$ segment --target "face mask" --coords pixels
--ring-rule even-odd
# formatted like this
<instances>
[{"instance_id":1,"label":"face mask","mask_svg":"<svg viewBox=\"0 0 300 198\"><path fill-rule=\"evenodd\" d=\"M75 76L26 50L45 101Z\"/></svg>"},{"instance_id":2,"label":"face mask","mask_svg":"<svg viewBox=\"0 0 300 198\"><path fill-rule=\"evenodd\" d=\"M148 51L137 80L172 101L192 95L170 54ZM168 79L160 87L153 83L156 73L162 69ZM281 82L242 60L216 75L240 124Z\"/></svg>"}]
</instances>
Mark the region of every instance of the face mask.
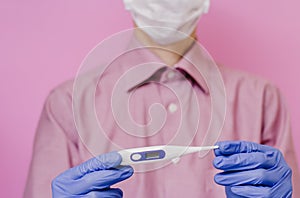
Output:
<instances>
[{"instance_id":1,"label":"face mask","mask_svg":"<svg viewBox=\"0 0 300 198\"><path fill-rule=\"evenodd\" d=\"M133 19L138 27L142 28L144 32L145 32L157 43L163 45L174 43L189 37L196 27L198 21L201 15L208 12L210 0L124 0L125 8L131 12Z\"/></svg>"}]
</instances>

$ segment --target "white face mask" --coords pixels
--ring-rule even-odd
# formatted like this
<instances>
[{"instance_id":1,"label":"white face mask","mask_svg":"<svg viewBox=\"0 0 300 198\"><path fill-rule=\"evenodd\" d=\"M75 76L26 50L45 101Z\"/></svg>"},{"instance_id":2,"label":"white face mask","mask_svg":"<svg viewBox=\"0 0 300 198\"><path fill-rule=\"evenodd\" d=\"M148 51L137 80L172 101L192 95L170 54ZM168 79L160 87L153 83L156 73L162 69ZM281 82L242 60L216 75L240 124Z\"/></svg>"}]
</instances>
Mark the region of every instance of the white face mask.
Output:
<instances>
[{"instance_id":1,"label":"white face mask","mask_svg":"<svg viewBox=\"0 0 300 198\"><path fill-rule=\"evenodd\" d=\"M196 27L198 21L201 15L208 12L210 0L124 0L125 8L130 11L135 22L137 26L143 28L143 31L147 33L156 43L163 45L174 43L189 37Z\"/></svg>"}]
</instances>

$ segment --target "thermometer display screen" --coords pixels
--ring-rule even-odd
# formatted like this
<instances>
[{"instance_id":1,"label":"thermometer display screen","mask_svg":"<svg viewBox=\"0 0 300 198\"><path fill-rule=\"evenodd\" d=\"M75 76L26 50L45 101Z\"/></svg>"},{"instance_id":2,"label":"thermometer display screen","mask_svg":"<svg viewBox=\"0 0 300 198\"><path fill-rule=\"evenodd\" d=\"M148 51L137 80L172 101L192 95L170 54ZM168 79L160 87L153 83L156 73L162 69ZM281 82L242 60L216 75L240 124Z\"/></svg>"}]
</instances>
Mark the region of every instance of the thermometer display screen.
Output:
<instances>
[{"instance_id":1,"label":"thermometer display screen","mask_svg":"<svg viewBox=\"0 0 300 198\"><path fill-rule=\"evenodd\" d=\"M155 159L160 158L160 153L157 151L153 152L148 152L145 154L145 158L148 159Z\"/></svg>"},{"instance_id":2,"label":"thermometer display screen","mask_svg":"<svg viewBox=\"0 0 300 198\"><path fill-rule=\"evenodd\" d=\"M130 159L131 160L134 162L138 162L150 160L155 160L164 159L164 158L166 154L163 150L149 150L151 151L134 152L131 154Z\"/></svg>"}]
</instances>

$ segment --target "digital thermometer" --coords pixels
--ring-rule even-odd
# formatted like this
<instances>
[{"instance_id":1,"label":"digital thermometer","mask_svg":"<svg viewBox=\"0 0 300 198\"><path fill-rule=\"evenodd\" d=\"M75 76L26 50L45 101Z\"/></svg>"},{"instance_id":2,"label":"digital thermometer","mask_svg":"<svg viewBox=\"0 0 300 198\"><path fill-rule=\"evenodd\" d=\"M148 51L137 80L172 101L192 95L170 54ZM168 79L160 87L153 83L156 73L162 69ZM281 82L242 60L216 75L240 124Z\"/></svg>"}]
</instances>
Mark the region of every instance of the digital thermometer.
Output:
<instances>
[{"instance_id":1,"label":"digital thermometer","mask_svg":"<svg viewBox=\"0 0 300 198\"><path fill-rule=\"evenodd\" d=\"M162 146L156 146L144 147L127 149L119 151L117 152L122 156L122 160L121 165L129 165L140 164L151 163L161 161L172 161L176 163L181 156L193 153L202 151L216 149L220 147L216 146L211 146L195 147L179 146L166 145Z\"/></svg>"}]
</instances>

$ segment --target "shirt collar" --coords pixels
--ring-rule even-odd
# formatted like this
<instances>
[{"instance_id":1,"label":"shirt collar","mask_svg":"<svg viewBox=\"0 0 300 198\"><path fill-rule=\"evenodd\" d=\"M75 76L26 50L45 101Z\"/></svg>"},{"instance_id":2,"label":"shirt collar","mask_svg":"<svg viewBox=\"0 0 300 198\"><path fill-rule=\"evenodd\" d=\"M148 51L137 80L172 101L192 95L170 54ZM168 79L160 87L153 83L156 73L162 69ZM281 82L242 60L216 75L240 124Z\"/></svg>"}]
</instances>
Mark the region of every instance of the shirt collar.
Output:
<instances>
[{"instance_id":1,"label":"shirt collar","mask_svg":"<svg viewBox=\"0 0 300 198\"><path fill-rule=\"evenodd\" d=\"M185 71L198 85L205 94L209 94L209 89L206 82L209 78L205 77L209 75L210 68L214 63L211 58L201 45L197 42L196 40L184 55L182 59L171 68ZM145 50L141 51L137 50L137 55L140 59L144 59L146 63L148 61L162 63L160 66L154 67L149 67L149 72L142 78L145 79L135 85L130 87L129 90L130 91L150 81L153 81L152 76L158 72L162 72L166 66L158 56L149 50ZM142 49L146 47L133 35L128 45L128 51L133 50ZM157 46L148 46L145 48L157 48Z\"/></svg>"},{"instance_id":2,"label":"shirt collar","mask_svg":"<svg viewBox=\"0 0 300 198\"><path fill-rule=\"evenodd\" d=\"M205 77L209 69L210 65L209 66L210 61L207 58L203 52L203 50L199 43L198 44L196 40L192 45L190 49L186 52L181 60L173 66L177 69L180 69L184 71L195 81L196 81L204 93L209 94L209 89L206 82L206 78Z\"/></svg>"}]
</instances>

